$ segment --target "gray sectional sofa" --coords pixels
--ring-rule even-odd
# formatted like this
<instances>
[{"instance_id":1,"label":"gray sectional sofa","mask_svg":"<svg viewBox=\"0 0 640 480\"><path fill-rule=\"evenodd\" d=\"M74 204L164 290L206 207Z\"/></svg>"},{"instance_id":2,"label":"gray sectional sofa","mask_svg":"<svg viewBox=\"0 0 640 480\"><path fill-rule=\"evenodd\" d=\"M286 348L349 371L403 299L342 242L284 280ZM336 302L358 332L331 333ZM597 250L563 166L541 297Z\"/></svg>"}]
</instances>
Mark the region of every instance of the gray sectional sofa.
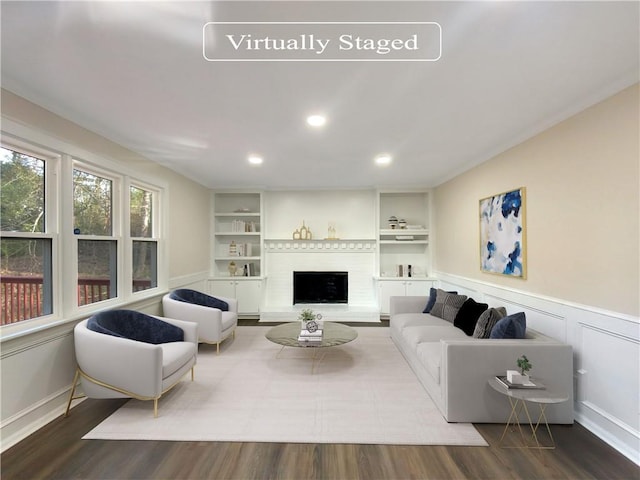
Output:
<instances>
[{"instance_id":1,"label":"gray sectional sofa","mask_svg":"<svg viewBox=\"0 0 640 480\"><path fill-rule=\"evenodd\" d=\"M473 338L447 320L423 312L430 297L424 296L391 297L390 310L390 325L391 337L445 418L449 422L504 423L509 415L510 409L507 397L493 390L488 384L488 379L496 375L504 375L507 369L516 369L516 359L524 354L532 363L531 377L540 381L555 392L567 394L570 398L567 402L547 406L546 414L549 423L570 424L574 421L573 396L573 358L571 346L558 341L527 327L524 339L505 339ZM537 416L538 407L530 411Z\"/></svg>"}]
</instances>

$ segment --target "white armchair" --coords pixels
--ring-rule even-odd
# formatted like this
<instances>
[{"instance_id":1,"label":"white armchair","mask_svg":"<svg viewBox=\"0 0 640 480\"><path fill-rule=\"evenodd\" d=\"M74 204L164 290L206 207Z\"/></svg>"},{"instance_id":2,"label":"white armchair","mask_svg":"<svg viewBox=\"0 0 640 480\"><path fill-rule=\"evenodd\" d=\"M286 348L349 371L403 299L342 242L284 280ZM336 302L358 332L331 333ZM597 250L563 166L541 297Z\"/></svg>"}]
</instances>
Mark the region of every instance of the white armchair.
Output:
<instances>
[{"instance_id":1,"label":"white armchair","mask_svg":"<svg viewBox=\"0 0 640 480\"><path fill-rule=\"evenodd\" d=\"M88 398L131 398L154 401L154 417L158 415L158 401L162 395L173 387L190 371L192 382L197 358L197 324L166 318L149 316L142 313L129 310L113 310L101 312L77 324L74 330L74 338L77 367L65 415L68 416L70 407L76 391L78 380L82 377L82 390Z\"/></svg>"},{"instance_id":2,"label":"white armchair","mask_svg":"<svg viewBox=\"0 0 640 480\"><path fill-rule=\"evenodd\" d=\"M238 321L238 303L236 299L224 297L213 297L197 291L188 289L177 289L163 297L163 312L166 317L174 318L197 323L200 342L216 345L218 355L220 351L220 343L230 336L234 337Z\"/></svg>"}]
</instances>

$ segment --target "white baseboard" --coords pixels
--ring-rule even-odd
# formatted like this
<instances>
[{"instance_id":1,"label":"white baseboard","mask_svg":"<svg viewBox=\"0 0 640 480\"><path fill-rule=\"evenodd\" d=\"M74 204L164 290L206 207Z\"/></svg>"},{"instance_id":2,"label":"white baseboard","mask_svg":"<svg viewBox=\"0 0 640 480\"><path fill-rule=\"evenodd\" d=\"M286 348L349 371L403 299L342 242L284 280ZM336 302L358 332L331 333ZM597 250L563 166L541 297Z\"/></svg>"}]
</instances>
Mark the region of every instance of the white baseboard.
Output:
<instances>
[{"instance_id":1,"label":"white baseboard","mask_svg":"<svg viewBox=\"0 0 640 480\"><path fill-rule=\"evenodd\" d=\"M0 426L1 436L0 453L5 451L57 418L64 414L66 409L70 387L66 389L60 390L36 403L30 406L26 409L4 420ZM74 401L75 406L79 401Z\"/></svg>"},{"instance_id":2,"label":"white baseboard","mask_svg":"<svg viewBox=\"0 0 640 480\"><path fill-rule=\"evenodd\" d=\"M269 322L296 321L302 309L308 308L312 309L315 313L320 313L325 321L369 322L380 322L380 312L377 306L338 304L301 304L297 305L266 306L262 308L260 314L260 322Z\"/></svg>"},{"instance_id":3,"label":"white baseboard","mask_svg":"<svg viewBox=\"0 0 640 480\"><path fill-rule=\"evenodd\" d=\"M508 314L524 310L527 320L527 326L571 345L574 352L574 379L575 417L577 421L635 463L640 465L640 407L637 400L640 396L640 319L634 316L550 297L445 273L439 271L436 276L440 283L440 287L446 290L455 290L491 306L506 306ZM624 365L624 382L615 373L621 371L620 365Z\"/></svg>"}]
</instances>

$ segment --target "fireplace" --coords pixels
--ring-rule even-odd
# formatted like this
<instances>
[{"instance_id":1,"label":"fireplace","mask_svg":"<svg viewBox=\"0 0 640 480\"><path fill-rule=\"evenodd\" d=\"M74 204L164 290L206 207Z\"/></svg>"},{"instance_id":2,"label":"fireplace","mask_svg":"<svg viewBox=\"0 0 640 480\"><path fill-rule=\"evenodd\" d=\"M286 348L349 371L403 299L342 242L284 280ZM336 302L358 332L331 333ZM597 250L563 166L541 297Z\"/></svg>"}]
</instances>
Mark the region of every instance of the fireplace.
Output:
<instances>
[{"instance_id":1,"label":"fireplace","mask_svg":"<svg viewBox=\"0 0 640 480\"><path fill-rule=\"evenodd\" d=\"M348 303L348 272L340 271L293 271L293 304L318 304L322 303L327 304L344 304Z\"/></svg>"}]
</instances>

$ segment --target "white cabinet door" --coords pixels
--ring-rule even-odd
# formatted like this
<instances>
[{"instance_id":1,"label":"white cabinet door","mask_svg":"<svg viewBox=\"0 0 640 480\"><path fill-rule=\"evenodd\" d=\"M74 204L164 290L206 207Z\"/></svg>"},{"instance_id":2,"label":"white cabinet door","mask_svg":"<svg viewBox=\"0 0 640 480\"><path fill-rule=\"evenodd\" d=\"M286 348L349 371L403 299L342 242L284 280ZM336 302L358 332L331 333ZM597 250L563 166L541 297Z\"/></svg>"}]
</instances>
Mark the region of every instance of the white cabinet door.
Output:
<instances>
[{"instance_id":1,"label":"white cabinet door","mask_svg":"<svg viewBox=\"0 0 640 480\"><path fill-rule=\"evenodd\" d=\"M215 280L211 281L211 287L212 295L217 295L230 298L236 298L236 290L235 285L237 281L230 279L228 280Z\"/></svg>"},{"instance_id":2,"label":"white cabinet door","mask_svg":"<svg viewBox=\"0 0 640 480\"><path fill-rule=\"evenodd\" d=\"M430 291L430 287L433 285L433 281L427 280L414 280L408 279L405 283L406 290L404 295L411 296L429 296Z\"/></svg>"},{"instance_id":3,"label":"white cabinet door","mask_svg":"<svg viewBox=\"0 0 640 480\"><path fill-rule=\"evenodd\" d=\"M430 287L433 285L433 280L408 278L400 280L378 280L379 293L378 297L381 314L386 315L390 314L390 296L428 296Z\"/></svg>"},{"instance_id":4,"label":"white cabinet door","mask_svg":"<svg viewBox=\"0 0 640 480\"><path fill-rule=\"evenodd\" d=\"M244 280L231 279L227 280L212 280L211 283L212 294L238 299L238 314L256 314L260 312L261 294L261 280Z\"/></svg>"},{"instance_id":5,"label":"white cabinet door","mask_svg":"<svg viewBox=\"0 0 640 480\"><path fill-rule=\"evenodd\" d=\"M261 280L243 280L241 281L236 281L236 297L238 301L238 305L239 313L246 314L258 314L260 310L261 296Z\"/></svg>"},{"instance_id":6,"label":"white cabinet door","mask_svg":"<svg viewBox=\"0 0 640 480\"><path fill-rule=\"evenodd\" d=\"M379 305L381 312L381 314L388 315L390 311L390 296L405 296L405 286L403 281L386 281L382 280L378 282L379 292Z\"/></svg>"}]
</instances>

